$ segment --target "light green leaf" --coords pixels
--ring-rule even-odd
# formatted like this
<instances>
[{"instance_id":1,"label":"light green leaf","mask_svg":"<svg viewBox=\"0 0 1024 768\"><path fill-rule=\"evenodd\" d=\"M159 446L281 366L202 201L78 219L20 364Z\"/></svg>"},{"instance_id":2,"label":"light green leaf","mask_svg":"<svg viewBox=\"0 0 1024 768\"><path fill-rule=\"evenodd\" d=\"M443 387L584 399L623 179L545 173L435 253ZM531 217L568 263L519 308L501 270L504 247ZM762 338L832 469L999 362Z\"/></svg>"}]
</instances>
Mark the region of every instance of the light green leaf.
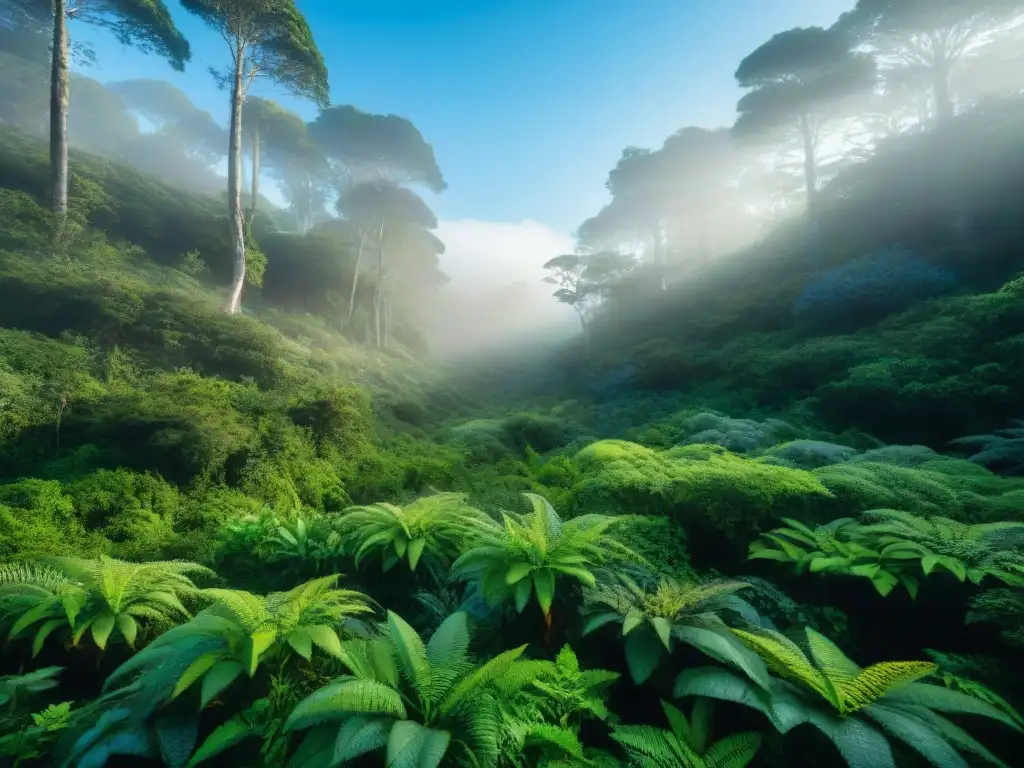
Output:
<instances>
[{"instance_id":1,"label":"light green leaf","mask_svg":"<svg viewBox=\"0 0 1024 768\"><path fill-rule=\"evenodd\" d=\"M387 742L386 764L388 768L437 768L443 759L452 737L449 732L427 728L413 721L399 721L393 725Z\"/></svg>"},{"instance_id":2,"label":"light green leaf","mask_svg":"<svg viewBox=\"0 0 1024 768\"><path fill-rule=\"evenodd\" d=\"M95 643L101 650L105 650L108 639L115 625L115 617L113 613L109 612L104 612L95 617L92 623L91 628L92 636Z\"/></svg>"},{"instance_id":3,"label":"light green leaf","mask_svg":"<svg viewBox=\"0 0 1024 768\"><path fill-rule=\"evenodd\" d=\"M514 562L508 569L505 576L505 583L508 585L516 584L534 569L534 565L527 562Z\"/></svg>"},{"instance_id":4,"label":"light green leaf","mask_svg":"<svg viewBox=\"0 0 1024 768\"><path fill-rule=\"evenodd\" d=\"M205 707L243 672L242 664L234 660L224 660L216 663L204 677L201 686L201 709Z\"/></svg>"},{"instance_id":5,"label":"light green leaf","mask_svg":"<svg viewBox=\"0 0 1024 768\"><path fill-rule=\"evenodd\" d=\"M658 616L652 618L650 622L662 643L666 651L671 651L670 641L671 633L671 626L666 618Z\"/></svg>"},{"instance_id":6,"label":"light green leaf","mask_svg":"<svg viewBox=\"0 0 1024 768\"><path fill-rule=\"evenodd\" d=\"M116 625L130 647L134 647L135 642L138 630L138 625L134 617L126 613L121 613L116 616Z\"/></svg>"},{"instance_id":7,"label":"light green leaf","mask_svg":"<svg viewBox=\"0 0 1024 768\"><path fill-rule=\"evenodd\" d=\"M555 576L553 571L547 568L539 568L533 574L533 578L534 586L539 604L546 617L550 612L556 587Z\"/></svg>"},{"instance_id":8,"label":"light green leaf","mask_svg":"<svg viewBox=\"0 0 1024 768\"><path fill-rule=\"evenodd\" d=\"M186 768L191 768L221 753L250 736L253 732L249 725L240 717L236 716L216 728L193 755L187 764Z\"/></svg>"},{"instance_id":9,"label":"light green leaf","mask_svg":"<svg viewBox=\"0 0 1024 768\"><path fill-rule=\"evenodd\" d=\"M524 578L516 583L515 592L515 604L517 612L522 613L529 601L533 580Z\"/></svg>"}]
</instances>

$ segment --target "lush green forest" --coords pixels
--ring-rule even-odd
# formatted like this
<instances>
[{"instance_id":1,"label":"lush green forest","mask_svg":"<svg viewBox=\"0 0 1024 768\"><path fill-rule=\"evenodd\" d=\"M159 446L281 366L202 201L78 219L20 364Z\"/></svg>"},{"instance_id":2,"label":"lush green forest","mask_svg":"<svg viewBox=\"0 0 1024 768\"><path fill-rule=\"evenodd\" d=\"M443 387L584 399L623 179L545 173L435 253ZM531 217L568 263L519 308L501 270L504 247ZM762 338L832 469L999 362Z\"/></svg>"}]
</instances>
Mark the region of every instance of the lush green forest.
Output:
<instances>
[{"instance_id":1,"label":"lush green forest","mask_svg":"<svg viewBox=\"0 0 1024 768\"><path fill-rule=\"evenodd\" d=\"M181 0L185 9L220 32L239 55L220 76L232 118L226 128L164 80L100 82L71 69L75 29L96 22L178 67L191 66L189 46L160 0L96 3L84 18L62 3L0 2L0 766L463 766L537 768L631 765L659 768L1009 766L1024 742L1024 428L1024 186L1023 5L1009 0L861 0L832 27L781 31L736 65L743 96L731 128L683 127L655 150L628 147L608 176L609 204L579 226L577 251L548 261L553 297L577 312L580 333L554 352L532 342L440 361L431 351L430 321L446 304L437 218L417 191L447 188L432 146L409 119L327 102L327 67L294 0ZM246 89L263 76L320 108L312 122ZM283 207L261 193L261 181L282 191Z\"/></svg>"}]
</instances>

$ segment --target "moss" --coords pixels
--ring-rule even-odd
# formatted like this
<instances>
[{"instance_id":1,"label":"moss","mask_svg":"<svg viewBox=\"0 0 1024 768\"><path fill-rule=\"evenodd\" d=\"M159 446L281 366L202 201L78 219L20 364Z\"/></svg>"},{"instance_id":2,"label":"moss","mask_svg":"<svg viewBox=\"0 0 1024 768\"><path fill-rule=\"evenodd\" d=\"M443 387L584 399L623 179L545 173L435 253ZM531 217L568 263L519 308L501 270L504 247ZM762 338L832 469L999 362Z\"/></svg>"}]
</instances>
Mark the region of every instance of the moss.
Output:
<instances>
[{"instance_id":1,"label":"moss","mask_svg":"<svg viewBox=\"0 0 1024 768\"><path fill-rule=\"evenodd\" d=\"M733 454L718 446L686 446L663 453L626 441L601 441L586 448L575 457L583 477L572 489L573 506L578 510L665 515L684 524L700 524L726 532L752 534L779 515L796 515L813 508L812 501L830 496L829 492L811 473Z\"/></svg>"},{"instance_id":2,"label":"moss","mask_svg":"<svg viewBox=\"0 0 1024 768\"><path fill-rule=\"evenodd\" d=\"M836 464L852 459L857 453L856 449L843 445L821 441L811 440L794 440L769 448L764 455L782 460L791 466L806 470L810 470L829 465Z\"/></svg>"}]
</instances>

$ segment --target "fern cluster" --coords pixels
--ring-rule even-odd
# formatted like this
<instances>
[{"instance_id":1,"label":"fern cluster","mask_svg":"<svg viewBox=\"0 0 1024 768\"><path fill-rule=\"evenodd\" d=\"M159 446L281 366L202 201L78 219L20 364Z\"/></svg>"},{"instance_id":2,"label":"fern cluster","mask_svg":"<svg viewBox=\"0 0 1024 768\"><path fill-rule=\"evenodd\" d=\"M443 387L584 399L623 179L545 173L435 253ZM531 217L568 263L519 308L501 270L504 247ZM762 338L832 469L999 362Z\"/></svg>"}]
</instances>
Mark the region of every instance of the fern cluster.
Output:
<instances>
[{"instance_id":1,"label":"fern cluster","mask_svg":"<svg viewBox=\"0 0 1024 768\"><path fill-rule=\"evenodd\" d=\"M795 519L783 518L788 526L772 530L750 545L750 559L766 559L793 564L798 572L829 573L869 578L881 596L888 595L897 584L902 584L913 597L917 595L921 576L928 576L940 568L951 573L959 580L979 584L987 577L1012 585L1024 585L1024 555L1020 546L1024 538L1024 523L998 523L968 524L940 517L923 518L897 510L874 510L864 513L860 521L850 518L841 518L813 529Z\"/></svg>"}]
</instances>

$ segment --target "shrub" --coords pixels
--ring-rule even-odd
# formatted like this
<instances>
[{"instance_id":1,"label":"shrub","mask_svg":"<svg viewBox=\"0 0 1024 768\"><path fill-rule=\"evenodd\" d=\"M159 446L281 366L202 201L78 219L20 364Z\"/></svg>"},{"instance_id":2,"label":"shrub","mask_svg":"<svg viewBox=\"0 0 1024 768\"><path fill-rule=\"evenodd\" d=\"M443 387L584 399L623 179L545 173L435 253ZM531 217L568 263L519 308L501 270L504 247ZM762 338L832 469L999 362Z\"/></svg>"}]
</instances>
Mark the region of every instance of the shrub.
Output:
<instances>
[{"instance_id":1,"label":"shrub","mask_svg":"<svg viewBox=\"0 0 1024 768\"><path fill-rule=\"evenodd\" d=\"M75 513L72 499L63 493L60 482L34 479L25 479L9 485L0 485L0 559L46 555L94 556L107 551L110 545L101 536L87 531Z\"/></svg>"},{"instance_id":2,"label":"shrub","mask_svg":"<svg viewBox=\"0 0 1024 768\"><path fill-rule=\"evenodd\" d=\"M685 525L699 525L742 536L758 532L767 521L787 510L811 510L811 501L829 496L827 489L810 473L740 456L713 445L689 445L662 453L623 441L601 441L585 448L575 458L583 472L582 479L572 489L573 506L578 510L665 515Z\"/></svg>"},{"instance_id":3,"label":"shrub","mask_svg":"<svg viewBox=\"0 0 1024 768\"><path fill-rule=\"evenodd\" d=\"M794 467L807 470L816 469L820 467L844 462L853 458L857 453L856 449L844 445L814 440L796 440L774 446L766 451L766 455L781 460Z\"/></svg>"},{"instance_id":4,"label":"shrub","mask_svg":"<svg viewBox=\"0 0 1024 768\"><path fill-rule=\"evenodd\" d=\"M793 306L793 312L812 321L864 325L905 308L914 302L934 297L953 289L958 281L952 270L932 264L908 249L895 245L882 248L866 256L851 261L826 273L808 284Z\"/></svg>"},{"instance_id":5,"label":"shrub","mask_svg":"<svg viewBox=\"0 0 1024 768\"><path fill-rule=\"evenodd\" d=\"M712 444L719 445L735 453L752 453L776 444L788 436L794 436L795 430L788 423L775 419L769 419L763 422L759 422L752 419L736 419L712 413L701 413L683 421L681 425L682 433L687 436L681 442L692 444Z\"/></svg>"}]
</instances>

